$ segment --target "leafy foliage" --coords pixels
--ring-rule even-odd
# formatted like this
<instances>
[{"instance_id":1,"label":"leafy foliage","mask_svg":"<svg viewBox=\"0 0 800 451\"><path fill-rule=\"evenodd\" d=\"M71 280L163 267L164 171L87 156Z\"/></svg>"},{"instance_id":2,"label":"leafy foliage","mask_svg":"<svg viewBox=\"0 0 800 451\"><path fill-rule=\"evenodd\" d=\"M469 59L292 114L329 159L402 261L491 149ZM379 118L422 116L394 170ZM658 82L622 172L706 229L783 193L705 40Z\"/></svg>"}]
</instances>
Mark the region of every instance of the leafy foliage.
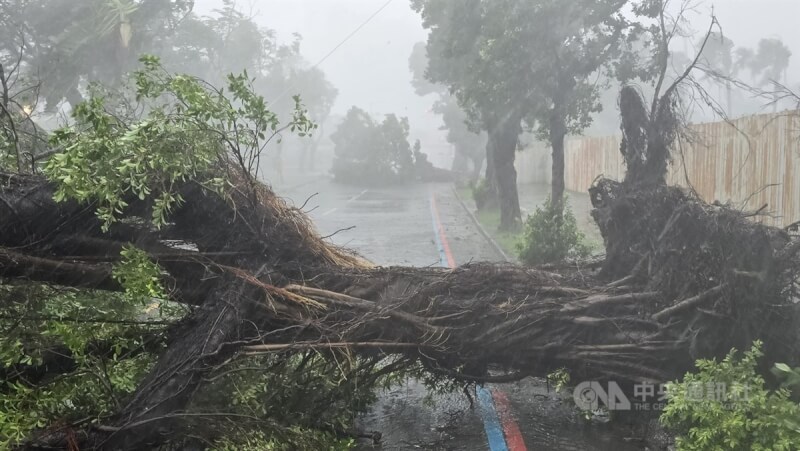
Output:
<instances>
[{"instance_id":1,"label":"leafy foliage","mask_svg":"<svg viewBox=\"0 0 800 451\"><path fill-rule=\"evenodd\" d=\"M141 300L143 303L154 298L167 299L168 295L160 283L161 270L157 264L153 263L145 252L132 246L128 245L121 252L121 261L116 264L113 271L113 277L124 287L126 296L133 302Z\"/></svg>"},{"instance_id":2,"label":"leafy foliage","mask_svg":"<svg viewBox=\"0 0 800 451\"><path fill-rule=\"evenodd\" d=\"M527 218L523 234L523 239L518 245L520 260L524 263L530 265L557 262L572 258L587 257L590 252L590 248L584 241L584 234L578 230L576 219L565 198L563 214L556 210L549 197L542 207L537 207L535 213Z\"/></svg>"},{"instance_id":3,"label":"leafy foliage","mask_svg":"<svg viewBox=\"0 0 800 451\"><path fill-rule=\"evenodd\" d=\"M69 422L95 422L114 412L123 398L134 390L139 381L155 361L155 356L165 339L165 326L170 320L157 311L147 319L141 317L141 301L132 302L131 298L141 299L146 293L130 292L131 297L114 293L60 289L38 285L24 284L20 285L0 285L0 303L4 307L0 322L0 371L6 380L0 391L0 447L6 449L28 437L35 430L54 424Z\"/></svg>"},{"instance_id":4,"label":"leafy foliage","mask_svg":"<svg viewBox=\"0 0 800 451\"><path fill-rule=\"evenodd\" d=\"M301 135L309 134L316 126L307 117L298 96L290 121L282 127L277 115L268 109L265 98L256 94L246 73L228 76L228 94L192 76L172 74L163 69L156 57L146 56L141 58L144 68L134 74L136 85L135 98L148 113L144 118L136 118L130 109L119 113L106 100L109 95L98 88L94 90L90 99L76 107L74 115L77 124L55 131L51 144L63 147L64 151L53 156L46 165L44 173L59 186L55 198L60 201L68 199L96 202L98 215L107 229L133 201L152 199L151 214L155 226L163 225L169 212L182 203L179 185L191 180L219 192L225 188L225 179L205 175L213 165L238 165L243 173L257 177L261 155L279 131L287 128Z\"/></svg>"},{"instance_id":5,"label":"leafy foliage","mask_svg":"<svg viewBox=\"0 0 800 451\"><path fill-rule=\"evenodd\" d=\"M268 436L261 430L248 431L237 437L226 437L217 441L211 449L213 451L315 451L321 450L328 451L345 451L355 448L355 439L338 439L332 434L318 431L299 428L291 428L279 439Z\"/></svg>"},{"instance_id":6,"label":"leafy foliage","mask_svg":"<svg viewBox=\"0 0 800 451\"><path fill-rule=\"evenodd\" d=\"M408 141L409 125L407 118L399 118L393 114L386 115L382 123L378 123L366 112L356 107L352 107L331 138L335 145L335 158L332 171L337 181L358 184L389 183L409 180L414 174L414 163L411 147Z\"/></svg>"},{"instance_id":7,"label":"leafy foliage","mask_svg":"<svg viewBox=\"0 0 800 451\"><path fill-rule=\"evenodd\" d=\"M434 102L433 111L442 116L443 126L439 129L447 131L446 140L453 145L456 153L453 165L453 171L466 172L467 168L465 164L467 160L472 161L472 181L476 182L486 157L485 147L486 143L486 134L473 131L469 128L467 115L459 105L456 97L450 93L445 85L432 83L424 77L428 66L428 59L426 47L424 42L418 42L414 47L409 60L409 67L413 75L412 83L418 95L423 96L430 94L436 94L439 98Z\"/></svg>"},{"instance_id":8,"label":"leafy foliage","mask_svg":"<svg viewBox=\"0 0 800 451\"><path fill-rule=\"evenodd\" d=\"M758 359L763 355L761 342L756 341L750 350L739 357L734 349L720 363L713 360L700 360L696 362L698 373L687 373L682 381L667 385L668 403L661 417L662 423L678 432L677 444L678 450L761 450L766 451L795 450L800 442L800 405L790 399L790 392L785 388L770 390L766 388L764 378L757 373ZM779 365L779 371L790 369L784 365ZM715 390L719 387L725 388L721 394Z\"/></svg>"},{"instance_id":9,"label":"leafy foliage","mask_svg":"<svg viewBox=\"0 0 800 451\"><path fill-rule=\"evenodd\" d=\"M413 0L412 7L421 13L424 27L430 30L426 50L429 60L425 76L429 82L446 85L468 116L473 128L488 131L487 155L491 163L487 172L491 187L497 190L501 212L501 227L509 231L517 228L520 212L513 162L523 122L551 142L553 149L553 204L559 212L564 190L564 136L579 132L590 124L592 113L599 111L599 87L591 76L609 64L619 52L621 38L625 35L628 23L621 11L627 0L500 0L489 2L477 0Z\"/></svg>"},{"instance_id":10,"label":"leafy foliage","mask_svg":"<svg viewBox=\"0 0 800 451\"><path fill-rule=\"evenodd\" d=\"M198 393L194 408L201 411L227 404L229 414L236 415L239 420L235 423L217 423L209 428L209 438L218 435L215 449L288 450L340 450L349 449L355 445L354 440L346 438L356 416L363 412L375 401L377 389L391 386L411 374L422 375L422 370L402 359L377 357L365 358L334 350L312 350L298 353L275 352L238 359L211 376L211 383Z\"/></svg>"},{"instance_id":11,"label":"leafy foliage","mask_svg":"<svg viewBox=\"0 0 800 451\"><path fill-rule=\"evenodd\" d=\"M166 298L158 281L159 270L142 251L127 247L123 252L123 261L114 268L114 275L126 288L125 294L58 289L39 285L0 285L0 304L4 307L0 322L0 371L6 377L0 395L0 448L7 449L27 438L35 430L60 422L94 422L114 412L123 397L133 392L139 381L155 362L155 356L164 340L165 326L180 310L165 309L149 315L150 319L142 319L142 301L155 296ZM46 368L48 377L41 375Z\"/></svg>"},{"instance_id":12,"label":"leafy foliage","mask_svg":"<svg viewBox=\"0 0 800 451\"><path fill-rule=\"evenodd\" d=\"M124 74L135 66L138 55L164 44L182 18L191 11L193 2L186 0L89 0L78 2L55 0L8 0L0 13L0 54L9 55L10 60L19 61L20 75L27 85L36 85L47 109L54 112L63 99L67 99L73 107L84 100L81 90L87 87L87 82L101 82L108 86L117 86L122 82Z\"/></svg>"},{"instance_id":13,"label":"leafy foliage","mask_svg":"<svg viewBox=\"0 0 800 451\"><path fill-rule=\"evenodd\" d=\"M155 57L142 57L143 68L134 74L135 87L133 93L118 93L93 85L89 99L75 108L75 124L55 132L51 144L63 149L47 162L44 173L57 184L56 198L60 201L75 200L92 204L106 229L125 216L129 222L148 210L155 226L166 225L169 213L181 204L181 186L191 182L223 194L228 185L225 179L208 174L226 174L225 169L239 177L256 177L259 157L280 130L289 130L303 136L315 129L297 97L290 121L283 125L262 96L257 95L247 74L229 76L225 91L192 76L169 74ZM113 269L113 277L125 288L123 293L57 289L41 285L0 286L0 305L4 306L0 324L0 354L6 383L1 390L0 445L4 449L31 437L40 428L73 423L77 427L104 422L136 388L162 348L168 327L188 311L174 306L160 282L162 269L143 251L127 245ZM292 439L270 437L269 446L279 449L296 449L295 443L337 443L330 434L299 428ZM336 371L326 368L324 373L313 373L324 380ZM244 380L238 387L253 390ZM264 382L256 377L251 384Z\"/></svg>"},{"instance_id":14,"label":"leafy foliage","mask_svg":"<svg viewBox=\"0 0 800 451\"><path fill-rule=\"evenodd\" d=\"M476 182L471 184L471 194L478 210L482 210L494 204L493 194L494 194L485 178L481 178Z\"/></svg>"}]
</instances>

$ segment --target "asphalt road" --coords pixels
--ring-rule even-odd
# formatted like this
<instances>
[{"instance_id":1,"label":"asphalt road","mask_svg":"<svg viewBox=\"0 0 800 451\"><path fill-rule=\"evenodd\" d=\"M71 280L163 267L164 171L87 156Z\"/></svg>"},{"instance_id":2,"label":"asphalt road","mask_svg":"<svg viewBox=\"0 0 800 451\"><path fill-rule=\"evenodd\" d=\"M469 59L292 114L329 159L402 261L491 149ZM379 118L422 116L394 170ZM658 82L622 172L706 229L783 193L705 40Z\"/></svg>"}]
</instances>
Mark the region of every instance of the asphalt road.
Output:
<instances>
[{"instance_id":1,"label":"asphalt road","mask_svg":"<svg viewBox=\"0 0 800 451\"><path fill-rule=\"evenodd\" d=\"M370 413L358 419L359 427L366 431L381 431L383 438L380 444L362 443L362 449L405 450L608 450L621 451L644 449L626 436L633 434L624 428L584 420L578 411L539 380L529 379L518 383L487 387L477 393L482 400L473 409L463 392L441 395L431 394L419 381L411 380L383 392ZM326 177L319 177L314 180L298 181L277 189L277 193L298 205L304 205L321 235L328 236L333 243L354 249L369 260L379 265L444 266L472 261L500 261L501 257L474 226L449 184L420 184L381 188L368 188L335 184Z\"/></svg>"}]
</instances>

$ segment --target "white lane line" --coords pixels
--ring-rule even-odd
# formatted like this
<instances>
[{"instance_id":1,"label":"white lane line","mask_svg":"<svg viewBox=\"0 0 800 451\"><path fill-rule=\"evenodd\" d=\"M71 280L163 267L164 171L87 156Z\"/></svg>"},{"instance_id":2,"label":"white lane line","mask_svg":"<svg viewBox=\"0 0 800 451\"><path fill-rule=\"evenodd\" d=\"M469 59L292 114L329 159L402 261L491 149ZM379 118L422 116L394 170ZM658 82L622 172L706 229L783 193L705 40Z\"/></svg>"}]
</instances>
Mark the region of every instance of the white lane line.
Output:
<instances>
[{"instance_id":1,"label":"white lane line","mask_svg":"<svg viewBox=\"0 0 800 451\"><path fill-rule=\"evenodd\" d=\"M347 203L353 202L362 196L369 191L369 189L365 189L357 195L354 196L349 199L348 199Z\"/></svg>"},{"instance_id":2,"label":"white lane line","mask_svg":"<svg viewBox=\"0 0 800 451\"><path fill-rule=\"evenodd\" d=\"M369 191L369 189L365 189L358 194L353 196L347 200L345 205L349 204L354 201L359 199L362 196ZM321 214L322 217L329 215L335 212L340 208L336 207L335 207Z\"/></svg>"}]
</instances>

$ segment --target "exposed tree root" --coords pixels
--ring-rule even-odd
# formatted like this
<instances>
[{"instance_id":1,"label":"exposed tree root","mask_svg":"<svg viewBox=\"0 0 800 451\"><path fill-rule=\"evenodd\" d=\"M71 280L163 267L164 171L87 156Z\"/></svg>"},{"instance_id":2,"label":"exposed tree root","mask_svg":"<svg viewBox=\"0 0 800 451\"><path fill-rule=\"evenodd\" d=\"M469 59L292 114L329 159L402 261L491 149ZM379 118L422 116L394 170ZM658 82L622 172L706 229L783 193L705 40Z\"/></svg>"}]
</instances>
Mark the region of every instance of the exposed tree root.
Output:
<instances>
[{"instance_id":1,"label":"exposed tree root","mask_svg":"<svg viewBox=\"0 0 800 451\"><path fill-rule=\"evenodd\" d=\"M342 349L378 358L391 353L400 357L384 371L395 371L416 361L432 372L463 381L507 381L567 368L574 380L666 381L690 369L695 358L725 355L732 347L746 348L756 338L763 340L769 357L796 364L798 306L795 296L797 242L780 230L756 224L734 209L709 206L679 189L660 186L634 189L603 179L591 190L594 212L609 251L600 272L569 267L541 269L475 262L452 270L423 268L376 267L319 239L304 214L288 206L263 185L254 194L241 182L226 199L190 183L181 192L186 201L172 216L170 226L157 232L135 217L138 206L133 199L127 220L103 234L90 206L52 202L52 187L39 177L2 174L0 180L0 276L74 286L116 290L120 288L110 277L110 262L126 241L148 251L166 270L165 280L177 301L199 306L173 328L168 348L126 404L103 427L87 429L80 442L104 449L143 449L182 435L208 413L192 410L193 398L214 373L237 360L267 353ZM66 447L66 436L50 433L38 437L38 443ZM166 244L176 240L182 244L181 250Z\"/></svg>"}]
</instances>

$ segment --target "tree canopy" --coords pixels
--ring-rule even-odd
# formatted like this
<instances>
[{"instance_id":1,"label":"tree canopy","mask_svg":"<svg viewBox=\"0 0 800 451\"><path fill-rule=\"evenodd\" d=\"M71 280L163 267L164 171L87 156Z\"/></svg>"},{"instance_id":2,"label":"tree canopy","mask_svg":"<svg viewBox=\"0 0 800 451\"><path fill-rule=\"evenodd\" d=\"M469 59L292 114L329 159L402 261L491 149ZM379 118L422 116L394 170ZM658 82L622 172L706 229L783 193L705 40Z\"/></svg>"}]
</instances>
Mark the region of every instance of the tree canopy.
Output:
<instances>
[{"instance_id":1,"label":"tree canopy","mask_svg":"<svg viewBox=\"0 0 800 451\"><path fill-rule=\"evenodd\" d=\"M343 183L368 184L378 184L395 183L409 180L414 174L414 161L411 146L408 140L410 126L407 118L399 118L393 114L387 114L382 122L377 122L365 111L357 107L352 107L331 137L335 145L335 156L332 171L336 180Z\"/></svg>"},{"instance_id":2,"label":"tree canopy","mask_svg":"<svg viewBox=\"0 0 800 451\"><path fill-rule=\"evenodd\" d=\"M409 58L409 67L412 73L412 83L417 94L423 96L430 94L438 96L433 106L433 111L442 117L443 125L441 129L447 131L446 140L454 146L455 153L453 165L453 171L464 172L468 171L467 162L471 160L472 168L471 180L476 183L485 161L485 149L486 137L484 132L471 130L469 125L467 115L459 105L456 97L449 92L446 86L432 83L424 76L428 66L428 60L425 43L421 42L415 45Z\"/></svg>"},{"instance_id":3,"label":"tree canopy","mask_svg":"<svg viewBox=\"0 0 800 451\"><path fill-rule=\"evenodd\" d=\"M227 0L209 16L200 16L192 11L193 2L186 0L94 0L78 3L62 0L11 0L13 5L1 9L0 26L3 39L0 43L0 62L10 73L10 67L17 70L21 86L37 86L36 91L30 92L28 102L39 100L49 111L54 111L62 100L68 100L73 107L84 100L90 82L101 82L107 87L117 87L124 79L125 74L136 68L138 58L142 53L153 54L160 58L165 68L199 77L213 84L224 84L226 74L249 70L257 91L275 96L268 100L273 110L282 114L290 113L294 107L292 96L302 91L311 116L322 122L328 115L337 94L336 90L325 78L323 72L307 63L300 54L301 37L297 35L290 44L279 44L273 31L260 26L237 8L235 2Z\"/></svg>"},{"instance_id":4,"label":"tree canopy","mask_svg":"<svg viewBox=\"0 0 800 451\"><path fill-rule=\"evenodd\" d=\"M627 24L620 12L626 0L588 1L584 0L556 1L545 0L537 1L502 0L494 2L434 0L414 0L411 5L422 14L424 27L431 29L426 48L430 61L425 75L431 82L446 84L474 123L488 132L487 155L489 162L487 177L499 194L501 210L501 228L513 228L520 217L514 158L524 119L528 127L536 128L550 140L553 147L553 199L557 207L563 195L563 138L569 131L580 131L590 123L592 113L598 110L598 87L588 78L611 61L618 49Z\"/></svg>"}]
</instances>

